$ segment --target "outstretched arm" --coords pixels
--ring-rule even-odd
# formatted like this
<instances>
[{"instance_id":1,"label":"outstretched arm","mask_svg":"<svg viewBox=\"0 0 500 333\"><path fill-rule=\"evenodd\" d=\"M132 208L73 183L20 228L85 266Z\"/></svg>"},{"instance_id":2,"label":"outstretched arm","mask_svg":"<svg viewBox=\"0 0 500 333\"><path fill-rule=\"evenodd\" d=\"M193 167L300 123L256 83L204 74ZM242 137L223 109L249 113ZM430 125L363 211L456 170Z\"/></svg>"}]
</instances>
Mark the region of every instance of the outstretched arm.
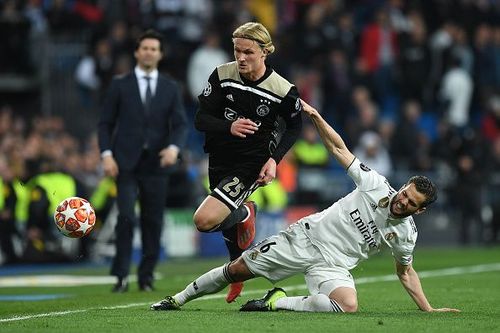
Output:
<instances>
[{"instance_id":1,"label":"outstretched arm","mask_svg":"<svg viewBox=\"0 0 500 333\"><path fill-rule=\"evenodd\" d=\"M396 266L397 274L399 279L410 296L422 311L431 312L460 312L460 310L451 308L433 308L428 301L424 293L421 285L420 280L416 272L411 265L403 265L396 261Z\"/></svg>"},{"instance_id":2,"label":"outstretched arm","mask_svg":"<svg viewBox=\"0 0 500 333\"><path fill-rule=\"evenodd\" d=\"M308 115L313 122L316 127L321 138L324 144L327 149L335 158L341 166L347 169L354 159L354 156L349 150L346 146L345 143L338 133L324 120L317 110L302 100L301 101L304 111Z\"/></svg>"}]
</instances>

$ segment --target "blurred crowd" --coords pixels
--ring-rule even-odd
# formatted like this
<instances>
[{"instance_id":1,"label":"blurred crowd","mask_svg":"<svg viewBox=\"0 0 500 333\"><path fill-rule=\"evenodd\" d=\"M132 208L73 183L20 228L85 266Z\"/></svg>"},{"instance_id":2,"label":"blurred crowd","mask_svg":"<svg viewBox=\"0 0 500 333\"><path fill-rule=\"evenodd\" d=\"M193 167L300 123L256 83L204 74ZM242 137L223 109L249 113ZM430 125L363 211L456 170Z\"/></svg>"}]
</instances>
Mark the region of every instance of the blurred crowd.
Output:
<instances>
[{"instance_id":1,"label":"blurred crowd","mask_svg":"<svg viewBox=\"0 0 500 333\"><path fill-rule=\"evenodd\" d=\"M130 70L134 66L133 51L135 37L146 28L155 28L166 36L165 56L159 69L177 79L184 87L186 108L192 120L196 111L197 99L212 69L232 58L231 32L242 22L255 20L264 24L272 33L277 52L269 58L269 65L296 84L303 99L319 108L330 124L338 130L357 156L369 166L389 178L398 179L398 173L422 173L432 175L441 187L442 197L453 216L461 244L499 242L500 208L500 2L493 0L352 0L126 0L0 0L0 33L3 45L0 54L0 75L38 75L40 71L36 48L45 40L78 41L88 48L68 75L73 75L81 109L98 113L101 98L112 77ZM2 105L0 100L0 175L4 187L16 194L15 182L31 190L41 184L32 181L40 174L62 172L74 178L83 196L91 197L103 182L95 133L77 134L57 114L21 116L15 102ZM311 124L306 122L300 139L278 167L279 191L286 192L287 200L281 200L277 210L285 205L317 204L318 196L301 195L300 175L313 172L330 178L339 168L329 157ZM202 136L192 128L188 146L172 180L171 192L167 205L181 207L195 207L203 193L206 162L202 149ZM29 218L31 197L18 193L18 201L25 201L23 208L8 208L8 191L4 189L0 219L3 254L9 259L7 229L13 235L37 226L37 220ZM111 189L100 207L113 198ZM29 221L26 227L20 227L19 220ZM263 198L264 205L274 200Z\"/></svg>"}]
</instances>

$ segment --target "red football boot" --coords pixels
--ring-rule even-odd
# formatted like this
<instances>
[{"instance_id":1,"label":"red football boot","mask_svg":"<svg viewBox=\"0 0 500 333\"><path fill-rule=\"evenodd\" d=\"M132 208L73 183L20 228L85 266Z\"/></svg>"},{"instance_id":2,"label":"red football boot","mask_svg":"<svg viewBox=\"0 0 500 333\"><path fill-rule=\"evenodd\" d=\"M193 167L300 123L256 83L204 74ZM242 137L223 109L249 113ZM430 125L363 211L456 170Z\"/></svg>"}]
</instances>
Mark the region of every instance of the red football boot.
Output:
<instances>
[{"instance_id":1,"label":"red football boot","mask_svg":"<svg viewBox=\"0 0 500 333\"><path fill-rule=\"evenodd\" d=\"M237 240L238 246L241 250L245 250L250 246L253 241L255 237L255 225L257 209L257 205L253 201L249 201L244 203L244 204L248 209L250 213L246 218L246 219L241 222L237 223Z\"/></svg>"},{"instance_id":2,"label":"red football boot","mask_svg":"<svg viewBox=\"0 0 500 333\"><path fill-rule=\"evenodd\" d=\"M241 294L244 284L243 286L243 282L234 282L236 283L232 283L229 285L229 289L225 299L227 303L230 303L234 301Z\"/></svg>"}]
</instances>

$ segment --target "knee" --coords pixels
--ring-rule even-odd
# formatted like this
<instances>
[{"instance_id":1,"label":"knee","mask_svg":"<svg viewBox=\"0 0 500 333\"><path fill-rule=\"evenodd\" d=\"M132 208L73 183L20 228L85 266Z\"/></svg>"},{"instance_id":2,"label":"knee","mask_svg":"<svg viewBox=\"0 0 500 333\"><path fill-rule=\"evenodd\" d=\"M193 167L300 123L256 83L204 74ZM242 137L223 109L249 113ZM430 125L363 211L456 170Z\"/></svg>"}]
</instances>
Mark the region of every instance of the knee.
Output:
<instances>
[{"instance_id":1,"label":"knee","mask_svg":"<svg viewBox=\"0 0 500 333\"><path fill-rule=\"evenodd\" d=\"M216 219L208 214L201 212L201 213L197 211L193 216L193 220L196 227L198 231L202 232L206 232L210 231L213 227L217 225Z\"/></svg>"},{"instance_id":2,"label":"knee","mask_svg":"<svg viewBox=\"0 0 500 333\"><path fill-rule=\"evenodd\" d=\"M337 287L334 291L330 293L329 298L334 301L342 308L343 312L350 313L357 312L358 308L357 295L355 289L351 287Z\"/></svg>"},{"instance_id":3,"label":"knee","mask_svg":"<svg viewBox=\"0 0 500 333\"><path fill-rule=\"evenodd\" d=\"M337 301L339 305L340 305L344 312L348 313L352 313L357 312L358 308L358 303L356 298L346 298L347 299L343 299L341 302Z\"/></svg>"}]
</instances>

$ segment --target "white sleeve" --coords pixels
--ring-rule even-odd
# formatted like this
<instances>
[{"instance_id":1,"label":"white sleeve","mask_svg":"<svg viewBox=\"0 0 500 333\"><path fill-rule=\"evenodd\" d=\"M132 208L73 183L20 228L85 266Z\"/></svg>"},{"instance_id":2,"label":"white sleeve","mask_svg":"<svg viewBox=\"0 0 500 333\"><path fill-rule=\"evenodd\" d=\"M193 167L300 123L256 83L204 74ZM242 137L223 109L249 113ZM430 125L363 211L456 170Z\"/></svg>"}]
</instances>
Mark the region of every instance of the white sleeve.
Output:
<instances>
[{"instance_id":1,"label":"white sleeve","mask_svg":"<svg viewBox=\"0 0 500 333\"><path fill-rule=\"evenodd\" d=\"M356 157L347 169L347 173L353 180L357 186L359 190L363 191L367 191L378 187L382 183L384 183L386 179L377 172L371 169L365 165Z\"/></svg>"},{"instance_id":2,"label":"white sleeve","mask_svg":"<svg viewBox=\"0 0 500 333\"><path fill-rule=\"evenodd\" d=\"M392 249L392 254L395 259L401 264L406 266L412 263L413 257L413 253L418 233L414 226L413 217L407 217L409 226L404 234L399 234L390 241L389 242Z\"/></svg>"}]
</instances>

